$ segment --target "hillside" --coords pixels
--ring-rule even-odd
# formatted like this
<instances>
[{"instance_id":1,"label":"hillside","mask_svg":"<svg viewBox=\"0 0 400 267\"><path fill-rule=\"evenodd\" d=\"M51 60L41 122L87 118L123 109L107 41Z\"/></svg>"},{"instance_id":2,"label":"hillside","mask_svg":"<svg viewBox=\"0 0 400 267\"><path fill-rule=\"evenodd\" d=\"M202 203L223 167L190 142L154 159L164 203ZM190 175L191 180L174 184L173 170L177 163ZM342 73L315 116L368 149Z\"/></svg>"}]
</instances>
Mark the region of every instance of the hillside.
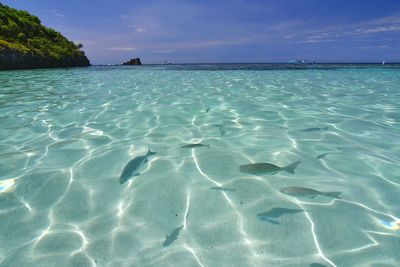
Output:
<instances>
[{"instance_id":1,"label":"hillside","mask_svg":"<svg viewBox=\"0 0 400 267\"><path fill-rule=\"evenodd\" d=\"M39 18L28 13L28 12L15 9L6 6L0 3L0 70L13 69L47 68L62 67L89 66L90 64L84 52L80 50L83 46L80 44L76 45L63 36L58 32L50 28L43 26Z\"/></svg>"}]
</instances>

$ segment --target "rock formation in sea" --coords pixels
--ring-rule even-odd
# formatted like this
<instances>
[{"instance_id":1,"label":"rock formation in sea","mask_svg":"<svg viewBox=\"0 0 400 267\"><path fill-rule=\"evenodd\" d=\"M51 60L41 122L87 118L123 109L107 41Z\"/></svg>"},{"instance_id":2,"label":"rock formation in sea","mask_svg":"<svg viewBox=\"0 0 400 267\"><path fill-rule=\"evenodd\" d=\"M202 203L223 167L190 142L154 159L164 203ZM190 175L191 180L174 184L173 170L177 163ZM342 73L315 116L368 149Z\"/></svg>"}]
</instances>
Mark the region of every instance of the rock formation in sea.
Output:
<instances>
[{"instance_id":1,"label":"rock formation in sea","mask_svg":"<svg viewBox=\"0 0 400 267\"><path fill-rule=\"evenodd\" d=\"M0 70L17 69L46 68L69 67L90 66L90 62L82 50L82 44L75 44L53 29L43 26L39 18L30 14L26 11L18 10L4 5L0 3Z\"/></svg>"},{"instance_id":2,"label":"rock formation in sea","mask_svg":"<svg viewBox=\"0 0 400 267\"><path fill-rule=\"evenodd\" d=\"M134 59L130 59L129 61L123 63L123 65L140 65L142 64L140 58L132 58Z\"/></svg>"}]
</instances>

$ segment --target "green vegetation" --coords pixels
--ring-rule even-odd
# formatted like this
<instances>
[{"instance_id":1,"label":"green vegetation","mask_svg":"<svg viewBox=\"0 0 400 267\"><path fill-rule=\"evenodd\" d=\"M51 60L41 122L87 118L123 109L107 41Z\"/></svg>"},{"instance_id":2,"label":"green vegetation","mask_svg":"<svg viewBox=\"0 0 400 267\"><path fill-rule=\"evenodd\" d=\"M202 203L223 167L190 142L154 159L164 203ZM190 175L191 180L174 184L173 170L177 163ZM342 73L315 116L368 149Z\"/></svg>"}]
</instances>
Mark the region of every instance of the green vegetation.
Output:
<instances>
[{"instance_id":1,"label":"green vegetation","mask_svg":"<svg viewBox=\"0 0 400 267\"><path fill-rule=\"evenodd\" d=\"M36 68L45 67L61 67L84 66L90 65L89 61L82 50L82 44L75 44L67 39L58 32L52 29L44 27L38 17L31 15L27 12L8 7L0 3L0 69Z\"/></svg>"}]
</instances>

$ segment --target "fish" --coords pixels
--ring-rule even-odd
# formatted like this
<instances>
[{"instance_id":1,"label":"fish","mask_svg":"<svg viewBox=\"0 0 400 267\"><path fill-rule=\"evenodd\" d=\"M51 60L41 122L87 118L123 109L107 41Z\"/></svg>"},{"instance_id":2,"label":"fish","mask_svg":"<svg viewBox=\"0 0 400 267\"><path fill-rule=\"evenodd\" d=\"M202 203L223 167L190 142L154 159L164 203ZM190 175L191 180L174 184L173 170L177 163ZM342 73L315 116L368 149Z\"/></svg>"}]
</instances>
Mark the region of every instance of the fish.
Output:
<instances>
[{"instance_id":1,"label":"fish","mask_svg":"<svg viewBox=\"0 0 400 267\"><path fill-rule=\"evenodd\" d=\"M322 192L315 190L307 188L301 187L285 187L280 189L280 192L291 196L298 197L302 197L313 198L317 196L317 195L321 195L338 199L340 199L340 196L341 192Z\"/></svg>"},{"instance_id":2,"label":"fish","mask_svg":"<svg viewBox=\"0 0 400 267\"><path fill-rule=\"evenodd\" d=\"M278 218L286 214L291 214L295 213L304 212L304 210L302 209L293 209L283 208L277 207L279 208L274 208L266 212L260 213L257 214L257 217L259 220L266 221L276 224L279 224L279 222L275 220L272 219L277 218Z\"/></svg>"},{"instance_id":3,"label":"fish","mask_svg":"<svg viewBox=\"0 0 400 267\"><path fill-rule=\"evenodd\" d=\"M183 225L181 226L176 228L169 234L171 235L167 235L164 242L163 243L163 247L166 247L170 245L176 240L177 240L179 234L181 230L184 226Z\"/></svg>"},{"instance_id":4,"label":"fish","mask_svg":"<svg viewBox=\"0 0 400 267\"><path fill-rule=\"evenodd\" d=\"M299 160L289 165L284 167L280 167L270 163L257 163L242 165L238 168L241 172L255 175L261 175L266 174L273 175L281 171L285 171L294 174L295 172L295 168L302 162Z\"/></svg>"},{"instance_id":5,"label":"fish","mask_svg":"<svg viewBox=\"0 0 400 267\"><path fill-rule=\"evenodd\" d=\"M210 189L215 190L226 191L233 192L237 190L233 189L222 187L210 187Z\"/></svg>"},{"instance_id":6,"label":"fish","mask_svg":"<svg viewBox=\"0 0 400 267\"><path fill-rule=\"evenodd\" d=\"M307 128L300 131L303 132L309 132L320 131L324 131L329 130L329 127L314 127L312 128Z\"/></svg>"},{"instance_id":7,"label":"fish","mask_svg":"<svg viewBox=\"0 0 400 267\"><path fill-rule=\"evenodd\" d=\"M224 136L226 132L223 125L219 124L215 124L214 126L219 128L219 129L221 136Z\"/></svg>"},{"instance_id":8,"label":"fish","mask_svg":"<svg viewBox=\"0 0 400 267\"><path fill-rule=\"evenodd\" d=\"M317 155L316 159L320 159L328 155L328 154L332 154L330 153L325 153Z\"/></svg>"},{"instance_id":9,"label":"fish","mask_svg":"<svg viewBox=\"0 0 400 267\"><path fill-rule=\"evenodd\" d=\"M206 147L210 148L210 145L200 144L202 143L197 143L195 144L189 144L181 146L181 148L191 148L202 147Z\"/></svg>"},{"instance_id":10,"label":"fish","mask_svg":"<svg viewBox=\"0 0 400 267\"><path fill-rule=\"evenodd\" d=\"M208 113L210 111L210 107L207 107L205 111L205 113Z\"/></svg>"},{"instance_id":11,"label":"fish","mask_svg":"<svg viewBox=\"0 0 400 267\"><path fill-rule=\"evenodd\" d=\"M319 154L316 158L316 159L320 159L330 154L338 154L340 153L330 152L326 152L328 153Z\"/></svg>"},{"instance_id":12,"label":"fish","mask_svg":"<svg viewBox=\"0 0 400 267\"><path fill-rule=\"evenodd\" d=\"M149 149L146 155L137 157L133 159L126 165L121 174L119 180L120 184L123 184L133 176L137 176L141 174L138 171L142 166L148 162L148 157L152 155L156 154L156 152L153 152Z\"/></svg>"}]
</instances>

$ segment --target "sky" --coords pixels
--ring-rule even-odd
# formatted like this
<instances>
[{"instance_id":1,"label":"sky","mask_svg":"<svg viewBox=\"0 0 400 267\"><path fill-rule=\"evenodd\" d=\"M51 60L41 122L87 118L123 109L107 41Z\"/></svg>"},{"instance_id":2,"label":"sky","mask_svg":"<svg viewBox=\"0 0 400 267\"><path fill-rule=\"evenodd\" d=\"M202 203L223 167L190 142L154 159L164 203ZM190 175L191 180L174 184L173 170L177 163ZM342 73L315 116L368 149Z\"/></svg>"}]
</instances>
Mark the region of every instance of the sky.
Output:
<instances>
[{"instance_id":1,"label":"sky","mask_svg":"<svg viewBox=\"0 0 400 267\"><path fill-rule=\"evenodd\" d=\"M287 62L296 58L319 62L400 62L400 0L235 0L79 0L36 0L0 0L4 4L19 9L23 9L39 17L44 25L55 29L74 42L83 44L83 48L92 64L116 64L138 56L144 64L162 63L166 60L173 63Z\"/></svg>"}]
</instances>

